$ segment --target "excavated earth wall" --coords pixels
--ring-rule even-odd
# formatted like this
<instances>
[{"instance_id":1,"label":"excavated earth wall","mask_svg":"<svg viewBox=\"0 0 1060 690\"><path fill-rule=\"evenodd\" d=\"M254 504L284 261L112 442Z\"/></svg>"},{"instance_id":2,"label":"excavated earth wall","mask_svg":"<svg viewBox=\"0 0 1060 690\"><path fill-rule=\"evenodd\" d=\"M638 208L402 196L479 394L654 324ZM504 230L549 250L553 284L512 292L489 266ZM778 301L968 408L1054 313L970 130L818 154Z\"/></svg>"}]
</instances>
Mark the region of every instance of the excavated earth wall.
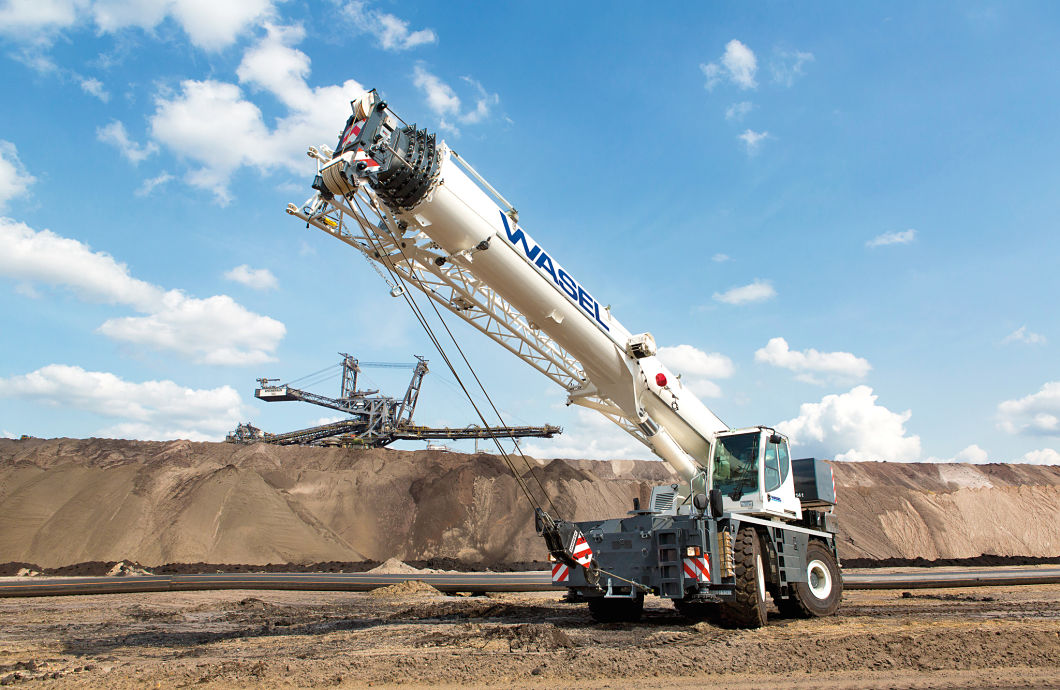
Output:
<instances>
[{"instance_id":1,"label":"excavated earth wall","mask_svg":"<svg viewBox=\"0 0 1060 690\"><path fill-rule=\"evenodd\" d=\"M0 439L0 562L19 561L52 568L80 562L131 560L147 566L183 562L262 564L368 560L450 558L489 564L543 559L543 544L533 531L532 511L507 467L495 456L443 452L253 446L182 441L146 442L100 439ZM835 463L841 531L841 557L962 558L988 553L1004 556L1060 556L1060 467L1023 465ZM619 515L630 509L634 496L646 503L652 485L675 480L665 463L644 461L532 460L535 478L523 474L536 492L538 479L560 515L580 520Z\"/></svg>"}]
</instances>

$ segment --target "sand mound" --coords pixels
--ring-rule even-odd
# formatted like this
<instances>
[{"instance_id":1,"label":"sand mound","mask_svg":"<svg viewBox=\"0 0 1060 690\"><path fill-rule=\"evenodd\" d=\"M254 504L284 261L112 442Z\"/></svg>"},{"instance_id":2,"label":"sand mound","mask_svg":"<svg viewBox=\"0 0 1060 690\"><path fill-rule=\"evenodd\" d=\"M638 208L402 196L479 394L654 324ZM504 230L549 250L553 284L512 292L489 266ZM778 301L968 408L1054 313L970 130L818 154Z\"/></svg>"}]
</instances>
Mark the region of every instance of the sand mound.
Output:
<instances>
[{"instance_id":1,"label":"sand mound","mask_svg":"<svg viewBox=\"0 0 1060 690\"><path fill-rule=\"evenodd\" d=\"M501 459L490 455L375 449L305 448L180 441L144 442L103 439L0 439L0 563L10 562L10 575L23 567L53 568L87 562L135 562L149 568L169 563L265 564L383 561L375 572L414 575L421 572L403 561L452 560L484 566L544 558L544 545L533 529L533 513ZM834 463L839 500L840 556L846 558L965 558L987 553L1002 556L1060 556L1060 467L1024 465ZM665 463L640 461L534 460L536 474L563 519L584 520L625 515L636 496L646 506L652 486L675 480Z\"/></svg>"},{"instance_id":2,"label":"sand mound","mask_svg":"<svg viewBox=\"0 0 1060 690\"><path fill-rule=\"evenodd\" d=\"M396 558L390 558L378 566L367 571L372 574L419 574L425 572L427 572L413 567Z\"/></svg>"},{"instance_id":3,"label":"sand mound","mask_svg":"<svg viewBox=\"0 0 1060 690\"><path fill-rule=\"evenodd\" d=\"M151 575L152 573L145 569L134 564L130 564L120 561L113 566L106 574L108 576L140 576Z\"/></svg>"},{"instance_id":4,"label":"sand mound","mask_svg":"<svg viewBox=\"0 0 1060 690\"><path fill-rule=\"evenodd\" d=\"M407 580L402 582L384 587L375 589L369 592L369 596L386 598L394 597L434 595L440 594L439 590L421 580Z\"/></svg>"}]
</instances>

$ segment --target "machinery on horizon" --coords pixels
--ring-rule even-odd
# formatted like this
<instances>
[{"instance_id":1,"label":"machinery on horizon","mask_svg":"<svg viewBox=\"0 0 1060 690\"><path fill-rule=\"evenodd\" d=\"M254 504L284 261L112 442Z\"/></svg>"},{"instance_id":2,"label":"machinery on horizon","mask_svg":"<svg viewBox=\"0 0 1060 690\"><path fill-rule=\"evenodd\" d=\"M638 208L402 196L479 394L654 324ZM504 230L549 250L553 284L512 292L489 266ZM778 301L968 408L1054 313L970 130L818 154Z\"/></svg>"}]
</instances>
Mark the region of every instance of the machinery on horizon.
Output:
<instances>
[{"instance_id":1,"label":"machinery on horizon","mask_svg":"<svg viewBox=\"0 0 1060 690\"><path fill-rule=\"evenodd\" d=\"M313 196L300 206L290 204L286 212L359 250L387 282L391 295L405 300L457 376L428 316L407 286L422 292L444 327L439 307L457 316L567 391L567 402L598 411L671 465L682 480L653 490L650 505L642 508L637 500L627 516L576 522L563 520L550 500L522 486L536 513L536 526L555 562L553 581L568 588L571 600L586 601L597 621L639 620L647 593L671 599L685 615L718 620L737 627L765 625L767 593L784 615L821 616L836 612L843 590L836 549L835 495L830 466L816 459L791 460L787 438L767 426L732 428L719 419L659 360L653 335L628 331L605 304L520 226L517 210L457 154L424 129L406 123L373 91L358 96L335 149L312 147L307 153L318 163Z\"/></svg>"},{"instance_id":2,"label":"machinery on horizon","mask_svg":"<svg viewBox=\"0 0 1060 690\"><path fill-rule=\"evenodd\" d=\"M416 426L412 421L424 378L428 371L428 360L418 356L415 363L362 362L347 353L340 353L341 385L339 397L333 398L294 387L288 383L272 385L280 379L259 377L255 397L266 402L302 401L347 414L349 418L280 434L270 434L250 424L240 424L225 439L233 443L251 443L262 442L274 445L326 445L383 447L398 440L481 439L500 434L516 438L527 437L550 438L563 432L560 427L550 425L538 426L495 427L486 428L474 425L458 428ZM378 389L359 390L358 379L362 367L401 369L413 369L412 378L401 400L381 394ZM302 378L309 378L327 372L329 368Z\"/></svg>"}]
</instances>

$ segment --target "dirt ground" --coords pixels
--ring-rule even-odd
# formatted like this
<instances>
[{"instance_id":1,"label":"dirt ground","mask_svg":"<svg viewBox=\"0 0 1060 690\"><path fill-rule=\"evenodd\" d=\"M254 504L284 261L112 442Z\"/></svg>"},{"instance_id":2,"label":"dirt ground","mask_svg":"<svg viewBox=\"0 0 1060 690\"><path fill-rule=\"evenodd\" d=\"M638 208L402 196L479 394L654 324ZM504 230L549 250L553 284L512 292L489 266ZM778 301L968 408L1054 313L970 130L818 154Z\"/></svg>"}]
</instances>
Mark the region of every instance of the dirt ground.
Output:
<instances>
[{"instance_id":1,"label":"dirt ground","mask_svg":"<svg viewBox=\"0 0 1060 690\"><path fill-rule=\"evenodd\" d=\"M62 597L0 600L0 685L40 687L138 687L414 686L627 687L639 682L655 687L689 686L832 688L1060 687L1060 585L912 591L848 591L837 617L805 621L776 619L759 631L732 631L684 619L666 601L650 598L641 624L593 624L584 605L561 603L559 593L448 596L407 584L390 592L354 593L232 591Z\"/></svg>"}]
</instances>

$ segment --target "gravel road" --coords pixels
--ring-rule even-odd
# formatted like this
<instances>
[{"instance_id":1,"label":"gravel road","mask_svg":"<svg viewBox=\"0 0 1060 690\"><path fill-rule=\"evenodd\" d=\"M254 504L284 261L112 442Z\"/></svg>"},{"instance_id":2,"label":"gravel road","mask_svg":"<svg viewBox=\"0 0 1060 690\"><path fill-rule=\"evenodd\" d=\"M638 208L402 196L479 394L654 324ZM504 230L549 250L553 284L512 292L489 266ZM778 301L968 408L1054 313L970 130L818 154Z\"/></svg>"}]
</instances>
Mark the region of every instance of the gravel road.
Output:
<instances>
[{"instance_id":1,"label":"gravel road","mask_svg":"<svg viewBox=\"0 0 1060 690\"><path fill-rule=\"evenodd\" d=\"M641 681L654 687L688 686L838 688L1060 687L1060 585L941 590L847 592L840 614L830 619L782 620L774 615L766 629L736 632L681 618L667 601L650 598L641 624L593 624L583 606L561 603L558 593L446 596L412 584L369 593L262 592L222 591L0 600L0 685L131 688L150 687L312 686L465 685L627 687Z\"/></svg>"}]
</instances>

